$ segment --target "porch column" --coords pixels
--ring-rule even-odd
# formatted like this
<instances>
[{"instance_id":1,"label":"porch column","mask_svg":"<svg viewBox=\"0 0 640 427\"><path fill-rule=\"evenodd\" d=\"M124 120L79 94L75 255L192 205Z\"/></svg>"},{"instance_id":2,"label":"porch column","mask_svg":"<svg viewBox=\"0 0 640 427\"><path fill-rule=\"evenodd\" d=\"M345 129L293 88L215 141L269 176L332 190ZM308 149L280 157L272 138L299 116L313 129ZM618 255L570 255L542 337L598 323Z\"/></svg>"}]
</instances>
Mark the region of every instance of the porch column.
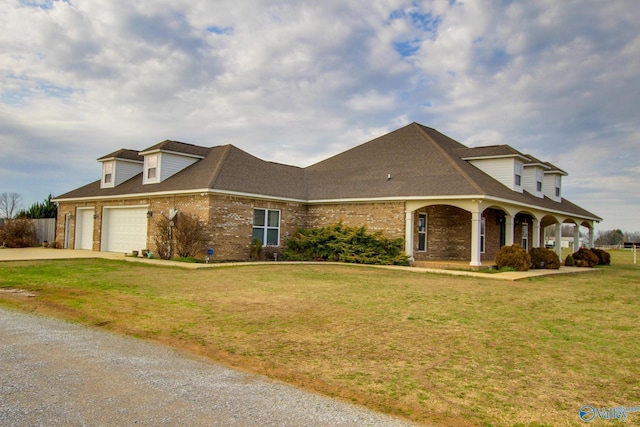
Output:
<instances>
[{"instance_id":1,"label":"porch column","mask_svg":"<svg viewBox=\"0 0 640 427\"><path fill-rule=\"evenodd\" d=\"M541 238L540 221L534 218L533 219L533 227L532 234L533 232L532 240L533 240L532 244L532 248L537 248L541 247Z\"/></svg>"},{"instance_id":2,"label":"porch column","mask_svg":"<svg viewBox=\"0 0 640 427\"><path fill-rule=\"evenodd\" d=\"M481 266L481 250L480 246L481 234L481 228L480 224L481 220L481 212L475 211L476 212L471 212L472 216L471 225L471 257L470 266Z\"/></svg>"},{"instance_id":3,"label":"porch column","mask_svg":"<svg viewBox=\"0 0 640 427\"><path fill-rule=\"evenodd\" d=\"M595 242L594 244L595 238L593 223L589 229L589 246L590 248L594 248L595 246Z\"/></svg>"},{"instance_id":4,"label":"porch column","mask_svg":"<svg viewBox=\"0 0 640 427\"><path fill-rule=\"evenodd\" d=\"M580 247L580 232L579 227L580 226L576 225L574 227L574 243L573 252L577 252Z\"/></svg>"},{"instance_id":5,"label":"porch column","mask_svg":"<svg viewBox=\"0 0 640 427\"><path fill-rule=\"evenodd\" d=\"M412 211L405 211L405 253L409 258L411 263L414 261L413 252L414 244L413 240L414 234L414 216Z\"/></svg>"},{"instance_id":6,"label":"porch column","mask_svg":"<svg viewBox=\"0 0 640 427\"><path fill-rule=\"evenodd\" d=\"M555 226L555 231L556 253L561 260L562 258L562 238L561 227L561 223L556 223Z\"/></svg>"},{"instance_id":7,"label":"porch column","mask_svg":"<svg viewBox=\"0 0 640 427\"><path fill-rule=\"evenodd\" d=\"M510 215L506 215L505 218L505 245L508 246L512 246L514 243L514 217Z\"/></svg>"}]
</instances>

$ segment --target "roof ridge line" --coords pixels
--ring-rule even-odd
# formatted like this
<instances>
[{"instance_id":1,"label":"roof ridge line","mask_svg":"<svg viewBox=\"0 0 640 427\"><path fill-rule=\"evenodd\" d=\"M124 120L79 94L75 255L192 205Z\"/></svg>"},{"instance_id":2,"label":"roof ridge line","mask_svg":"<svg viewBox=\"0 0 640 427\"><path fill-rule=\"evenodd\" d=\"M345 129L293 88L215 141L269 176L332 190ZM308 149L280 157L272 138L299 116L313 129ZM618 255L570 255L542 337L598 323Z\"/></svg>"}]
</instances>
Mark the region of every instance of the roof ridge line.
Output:
<instances>
[{"instance_id":1,"label":"roof ridge line","mask_svg":"<svg viewBox=\"0 0 640 427\"><path fill-rule=\"evenodd\" d=\"M219 159L215 166L212 170L211 174L211 178L209 181L209 188L211 189L215 188L215 183L217 182L221 170L225 160L228 156L232 146L231 144L227 144L224 146L222 146L223 150L222 154ZM217 147L213 147L209 149L212 151Z\"/></svg>"},{"instance_id":2,"label":"roof ridge line","mask_svg":"<svg viewBox=\"0 0 640 427\"><path fill-rule=\"evenodd\" d=\"M453 158L451 154L437 143L421 126L416 123L420 132L427 138L430 142L449 162L453 166L455 170L459 172L463 177L473 188L477 190L479 194L485 194L485 192L457 163Z\"/></svg>"}]
</instances>

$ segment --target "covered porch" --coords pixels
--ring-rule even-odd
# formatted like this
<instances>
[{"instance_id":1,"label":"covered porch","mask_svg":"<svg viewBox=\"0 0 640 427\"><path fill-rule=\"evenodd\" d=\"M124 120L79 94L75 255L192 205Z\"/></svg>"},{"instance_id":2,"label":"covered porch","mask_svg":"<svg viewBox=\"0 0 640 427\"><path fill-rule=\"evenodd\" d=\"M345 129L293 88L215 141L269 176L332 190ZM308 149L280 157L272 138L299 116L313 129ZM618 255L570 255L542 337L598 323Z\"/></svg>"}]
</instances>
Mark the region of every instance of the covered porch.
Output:
<instances>
[{"instance_id":1,"label":"covered porch","mask_svg":"<svg viewBox=\"0 0 640 427\"><path fill-rule=\"evenodd\" d=\"M590 248L594 246L594 225L600 219L558 211L542 209L538 207L519 205L502 200L492 200L488 198L471 198L469 199L439 199L407 201L405 205L405 252L411 258L415 265L425 266L472 267L476 268L494 265L495 256L500 247L520 244L527 250L532 248L545 246L545 230L553 230L556 236L561 235L563 225L570 224L574 226L574 248L580 248L581 227L585 227ZM555 245L554 249L562 261L562 245Z\"/></svg>"}]
</instances>

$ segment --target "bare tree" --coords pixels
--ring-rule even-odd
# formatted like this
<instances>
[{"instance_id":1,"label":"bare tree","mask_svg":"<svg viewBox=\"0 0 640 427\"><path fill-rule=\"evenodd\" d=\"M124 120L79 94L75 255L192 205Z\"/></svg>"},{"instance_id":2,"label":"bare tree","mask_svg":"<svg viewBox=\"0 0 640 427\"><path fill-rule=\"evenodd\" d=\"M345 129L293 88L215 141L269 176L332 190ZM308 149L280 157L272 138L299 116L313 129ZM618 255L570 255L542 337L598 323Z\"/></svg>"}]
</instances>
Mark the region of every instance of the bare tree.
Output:
<instances>
[{"instance_id":1,"label":"bare tree","mask_svg":"<svg viewBox=\"0 0 640 427\"><path fill-rule=\"evenodd\" d=\"M181 213L171 220L163 215L156 222L156 233L154 237L157 255L163 259L170 259L175 255L179 257L196 257L203 254L209 243L208 228L195 216L189 214Z\"/></svg>"},{"instance_id":2,"label":"bare tree","mask_svg":"<svg viewBox=\"0 0 640 427\"><path fill-rule=\"evenodd\" d=\"M13 218L20 208L22 198L21 194L13 192L8 193L4 192L0 194L0 218L5 218L9 219Z\"/></svg>"},{"instance_id":3,"label":"bare tree","mask_svg":"<svg viewBox=\"0 0 640 427\"><path fill-rule=\"evenodd\" d=\"M596 245L609 245L613 246L622 244L624 241L624 234L619 228L614 230L602 231L598 232L598 235L595 241Z\"/></svg>"},{"instance_id":4,"label":"bare tree","mask_svg":"<svg viewBox=\"0 0 640 427\"><path fill-rule=\"evenodd\" d=\"M624 235L624 241L627 242L640 242L640 232L625 232Z\"/></svg>"}]
</instances>

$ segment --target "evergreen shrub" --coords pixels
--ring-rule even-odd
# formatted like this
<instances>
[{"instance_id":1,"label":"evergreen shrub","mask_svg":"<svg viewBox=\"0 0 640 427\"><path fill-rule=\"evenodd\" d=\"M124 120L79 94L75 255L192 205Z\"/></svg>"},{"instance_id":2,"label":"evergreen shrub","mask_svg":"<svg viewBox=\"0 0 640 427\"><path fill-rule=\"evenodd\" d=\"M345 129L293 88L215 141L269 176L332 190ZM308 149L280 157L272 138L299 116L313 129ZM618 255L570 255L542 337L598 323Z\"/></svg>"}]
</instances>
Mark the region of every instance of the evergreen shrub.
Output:
<instances>
[{"instance_id":1,"label":"evergreen shrub","mask_svg":"<svg viewBox=\"0 0 640 427\"><path fill-rule=\"evenodd\" d=\"M552 250L545 248L532 248L529 252L531 259L531 264L533 269L560 269L560 260L557 254Z\"/></svg>"},{"instance_id":2,"label":"evergreen shrub","mask_svg":"<svg viewBox=\"0 0 640 427\"><path fill-rule=\"evenodd\" d=\"M598 265L599 260L597 255L590 250L586 248L581 248L577 251L573 255L574 260L577 267L593 267Z\"/></svg>"},{"instance_id":3,"label":"evergreen shrub","mask_svg":"<svg viewBox=\"0 0 640 427\"><path fill-rule=\"evenodd\" d=\"M320 228L308 229L300 229L293 237L288 240L286 249L282 253L282 259L301 261L305 260L326 261L335 261L364 264L393 265L409 265L409 259L403 252L403 238L391 239L384 236L382 232L368 233L365 226L351 227L338 223Z\"/></svg>"},{"instance_id":4,"label":"evergreen shrub","mask_svg":"<svg viewBox=\"0 0 640 427\"><path fill-rule=\"evenodd\" d=\"M517 243L511 246L503 246L498 252L495 259L498 268L501 269L507 267L515 269L517 271L528 271L531 263L531 257L523 247Z\"/></svg>"},{"instance_id":5,"label":"evergreen shrub","mask_svg":"<svg viewBox=\"0 0 640 427\"><path fill-rule=\"evenodd\" d=\"M598 258L598 265L610 265L611 261L611 258L609 253L603 250L594 248L590 248L591 252L595 254Z\"/></svg>"}]
</instances>

